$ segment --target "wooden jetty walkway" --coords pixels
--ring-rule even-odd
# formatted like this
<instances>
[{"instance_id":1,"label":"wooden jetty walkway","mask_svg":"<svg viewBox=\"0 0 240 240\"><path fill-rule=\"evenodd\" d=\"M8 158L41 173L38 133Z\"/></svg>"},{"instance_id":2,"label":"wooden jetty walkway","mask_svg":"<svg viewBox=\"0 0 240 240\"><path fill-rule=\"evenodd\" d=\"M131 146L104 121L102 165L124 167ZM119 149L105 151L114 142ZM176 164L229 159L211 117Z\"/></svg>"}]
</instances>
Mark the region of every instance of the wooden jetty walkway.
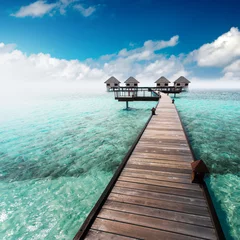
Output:
<instances>
[{"instance_id":1,"label":"wooden jetty walkway","mask_svg":"<svg viewBox=\"0 0 240 240\"><path fill-rule=\"evenodd\" d=\"M152 117L136 146L132 152L119 176L110 189L110 193L102 203L93 209L85 223L74 238L77 239L102 239L106 240L111 239L154 239L158 240L163 239L174 239L178 240L199 239L222 239L217 233L206 197L201 186L197 184L191 183L191 163L194 159L179 117L176 109L169 96L162 94L162 97L157 107L156 115Z\"/></svg>"}]
</instances>

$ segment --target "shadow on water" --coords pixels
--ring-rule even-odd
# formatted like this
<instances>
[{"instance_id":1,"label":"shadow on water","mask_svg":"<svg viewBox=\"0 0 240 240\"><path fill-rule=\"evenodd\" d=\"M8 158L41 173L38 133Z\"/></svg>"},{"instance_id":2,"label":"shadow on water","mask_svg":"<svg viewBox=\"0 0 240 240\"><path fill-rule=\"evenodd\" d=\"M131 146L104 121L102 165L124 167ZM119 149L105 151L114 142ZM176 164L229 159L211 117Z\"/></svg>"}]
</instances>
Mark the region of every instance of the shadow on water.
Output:
<instances>
[{"instance_id":1,"label":"shadow on water","mask_svg":"<svg viewBox=\"0 0 240 240\"><path fill-rule=\"evenodd\" d=\"M99 120L98 124L95 124L93 128L89 128L81 127L77 134L75 130L68 130L42 145L40 149L36 145L28 146L27 151L18 150L17 152L9 154L6 151L0 152L1 165L0 172L0 180L5 182L22 181L34 179L38 180L47 178L52 179L56 179L62 177L73 177L77 178L86 174L87 174L94 169L100 172L114 173L127 151L130 147L136 136L133 133L130 137L124 133L121 137L115 137L119 135L119 129L125 129L129 134L132 130L136 135L138 132L139 126L130 123L132 118L139 116L143 110L131 108L131 115L128 111L120 110L111 115L103 121ZM111 126L115 122L114 128L108 131L105 125ZM73 148L73 143L77 143ZM124 117L124 121L120 120ZM123 146L123 141L125 142Z\"/></svg>"},{"instance_id":2,"label":"shadow on water","mask_svg":"<svg viewBox=\"0 0 240 240\"><path fill-rule=\"evenodd\" d=\"M134 139L134 137L125 139L126 145L125 147L119 147L119 141L116 137L119 131L116 126L110 131L108 131L99 124L92 129L88 129L84 132L83 127L81 130L81 134L79 135L71 131L66 131L57 139L47 143L41 147L41 150L38 154L33 146L29 151L35 153L32 155L26 152L18 152L16 156L8 154L5 152L0 152L1 165L0 172L0 181L10 182L17 181L22 181L34 179L43 179L47 178L52 179L56 179L62 177L73 177L77 178L89 173L93 169L97 169L98 172L114 173L127 151L126 147L131 144ZM126 121L123 126L123 128L128 130L133 127ZM72 146L72 142L78 142L79 144L74 149ZM108 125L112 124L112 120L111 117L104 122L109 122ZM59 139L61 139L61 144L59 144ZM121 115L123 113L116 113ZM129 118L132 117L130 113Z\"/></svg>"},{"instance_id":3,"label":"shadow on water","mask_svg":"<svg viewBox=\"0 0 240 240\"><path fill-rule=\"evenodd\" d=\"M134 108L128 107L129 108L125 108L120 111L133 111L138 109Z\"/></svg>"},{"instance_id":4,"label":"shadow on water","mask_svg":"<svg viewBox=\"0 0 240 240\"><path fill-rule=\"evenodd\" d=\"M84 173L84 169L80 168L75 171L69 171L69 166L66 166L62 164L56 163L58 162L53 163L46 160L41 160L40 158L39 162L36 162L24 159L23 157L19 157L16 159L11 159L9 156L7 162L6 161L2 161L1 171L0 178L1 181L11 182L14 181L22 181L26 180L35 179L52 178L53 179L64 176L69 177L78 177L82 174Z\"/></svg>"},{"instance_id":5,"label":"shadow on water","mask_svg":"<svg viewBox=\"0 0 240 240\"><path fill-rule=\"evenodd\" d=\"M52 179L56 179L62 177L73 177L77 178L83 175L88 173L92 168L94 166L98 168L98 171L105 172L114 172L119 164L119 160L113 161L109 161L109 153L107 156L102 158L100 163L90 157L85 162L85 160L81 163L82 167L79 166L78 162L82 162L81 159L73 159L66 164L57 161L55 162L49 161L45 159L39 159L39 162L35 162L30 160L27 160L22 157L18 157L17 159L11 159L9 156L7 161L2 161L1 164L0 181L11 182L18 181L22 181L36 179L40 179L39 180L47 178Z\"/></svg>"}]
</instances>

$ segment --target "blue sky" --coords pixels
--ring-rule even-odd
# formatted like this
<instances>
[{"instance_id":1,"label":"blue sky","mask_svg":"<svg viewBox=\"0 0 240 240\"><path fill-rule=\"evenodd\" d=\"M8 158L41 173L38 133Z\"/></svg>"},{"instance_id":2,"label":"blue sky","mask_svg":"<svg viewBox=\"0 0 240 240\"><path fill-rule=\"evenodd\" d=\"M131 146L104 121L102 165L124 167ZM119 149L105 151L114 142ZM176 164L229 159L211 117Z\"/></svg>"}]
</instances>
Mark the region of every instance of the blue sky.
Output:
<instances>
[{"instance_id":1,"label":"blue sky","mask_svg":"<svg viewBox=\"0 0 240 240\"><path fill-rule=\"evenodd\" d=\"M232 53L233 49L238 49L239 31L240 19L239 14L240 0L197 0L169 0L165 1L143 0L134 0L130 1L124 0L93 0L89 1L85 0L24 0L20 1L16 0L6 1L0 0L0 41L5 45L16 44L12 51L18 50L29 57L33 54L49 54L53 58L69 60L77 59L80 64L84 64L88 67L104 72L103 77L114 74L114 71L106 71L104 64L111 64L115 61L115 66L120 63L121 67L130 62L125 58L125 63L118 54L123 49L131 50L139 53L146 50L143 46L145 42L149 40L155 43L162 40L168 41L175 36L179 37L173 46L154 48L152 57L131 62L131 68L136 67L137 71L129 71L122 75L116 71L116 75L123 78L127 73L144 78L139 69L145 69L150 65L159 61L166 60L166 64L171 64L173 56L176 65L182 64L180 73L184 73L191 78L217 79L226 76L226 66L234 70L234 79L238 81L240 75L236 70L240 54ZM220 42L229 41L230 46L214 55L213 50L218 51L214 43L219 37L230 32L233 27L236 31L226 41L224 36ZM228 58L232 54L228 62L222 63L204 63L199 57L206 58L211 53L215 58L220 56ZM204 52L200 48L208 43L213 47ZM161 71L169 77L174 77L174 73L166 73L166 71ZM108 59L100 57L105 55L113 55Z\"/></svg>"},{"instance_id":2,"label":"blue sky","mask_svg":"<svg viewBox=\"0 0 240 240\"><path fill-rule=\"evenodd\" d=\"M96 7L96 11L89 17L85 17L72 9L67 9L65 15L61 15L57 13L53 16L46 15L38 18L27 17L23 18L19 18L11 17L10 14L16 12L22 6L28 5L34 1L25 0L23 1L16 0L6 1L1 0L1 26L0 31L1 41L9 43L13 42L17 44L19 48L28 53L39 52L47 52L56 57L70 59L75 58L82 60L89 58L96 58L107 53L114 53L125 47L129 47L129 43L140 45L147 40L169 39L172 35L179 35L181 38L181 44L167 52L176 54L188 52L199 47L206 42L211 42L223 33L228 31L233 26L237 27L240 23L239 13L240 1L236 0L224 1L202 0L198 1L176 0L161 1L139 0L134 0L88 1L84 2L86 7L92 6ZM57 1L48 1L49 4Z\"/></svg>"}]
</instances>

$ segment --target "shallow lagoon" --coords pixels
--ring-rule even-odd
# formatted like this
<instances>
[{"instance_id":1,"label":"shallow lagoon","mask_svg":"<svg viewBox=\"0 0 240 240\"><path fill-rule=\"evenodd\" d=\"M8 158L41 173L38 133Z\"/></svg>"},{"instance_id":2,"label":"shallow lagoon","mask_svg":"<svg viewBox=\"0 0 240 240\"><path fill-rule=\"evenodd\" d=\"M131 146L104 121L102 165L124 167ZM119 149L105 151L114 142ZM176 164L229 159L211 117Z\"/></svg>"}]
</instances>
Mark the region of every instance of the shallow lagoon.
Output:
<instances>
[{"instance_id":1,"label":"shallow lagoon","mask_svg":"<svg viewBox=\"0 0 240 240\"><path fill-rule=\"evenodd\" d=\"M14 104L7 106L3 103L0 114L0 190L1 194L0 213L0 239L72 239L111 178L123 158L150 116L150 110L157 102L139 103L130 103L131 111L124 110L126 104L115 101L112 93L99 93L91 96L82 94L70 94L52 97L48 96L30 100L26 99Z\"/></svg>"},{"instance_id":2,"label":"shallow lagoon","mask_svg":"<svg viewBox=\"0 0 240 240\"><path fill-rule=\"evenodd\" d=\"M187 131L190 142L197 159L202 159L207 165L211 173L210 177L205 179L211 195L224 231L227 239L240 239L240 223L239 219L240 215L240 141L240 92L232 91L202 91L191 91L188 93L182 94L177 98L175 102L180 113L181 118Z\"/></svg>"},{"instance_id":3,"label":"shallow lagoon","mask_svg":"<svg viewBox=\"0 0 240 240\"><path fill-rule=\"evenodd\" d=\"M26 100L27 99L8 105L1 101L0 116L0 189L1 193L0 212L0 239L71 239L75 234L106 186L123 158L150 115L150 109L157 103L153 102L130 103L131 111L124 110L126 104L115 101L112 93L99 93L91 96L77 93ZM239 167L240 157L240 93L232 91L191 91L177 97L175 102L187 131L192 146L197 158L205 161L211 172L211 176L206 181L226 235L228 239L239 239L240 233L240 227L238 219L240 215L240 171Z\"/></svg>"}]
</instances>

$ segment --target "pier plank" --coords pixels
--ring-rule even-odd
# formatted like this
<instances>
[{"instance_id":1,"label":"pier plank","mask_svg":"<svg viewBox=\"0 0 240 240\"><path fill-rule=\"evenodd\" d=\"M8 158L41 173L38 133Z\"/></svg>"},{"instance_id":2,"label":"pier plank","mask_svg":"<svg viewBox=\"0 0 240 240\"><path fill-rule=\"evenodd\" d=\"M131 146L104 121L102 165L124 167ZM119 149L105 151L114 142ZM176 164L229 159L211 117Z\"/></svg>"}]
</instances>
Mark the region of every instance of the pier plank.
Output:
<instances>
[{"instance_id":1,"label":"pier plank","mask_svg":"<svg viewBox=\"0 0 240 240\"><path fill-rule=\"evenodd\" d=\"M134 189L139 189L149 191L165 193L172 195L186 196L189 197L202 198L203 200L203 195L201 191L194 191L187 189L173 188L162 186L145 184L141 183L128 182L119 180L115 185L115 186L126 187Z\"/></svg>"},{"instance_id":2,"label":"pier plank","mask_svg":"<svg viewBox=\"0 0 240 240\"><path fill-rule=\"evenodd\" d=\"M174 173L167 172L154 170L140 169L129 168L125 168L123 171L123 173L125 172L129 172L143 174L147 176L148 175L152 176L153 177L162 177L173 178L177 178L184 179L186 181L190 182L190 176L188 174Z\"/></svg>"},{"instance_id":3,"label":"pier plank","mask_svg":"<svg viewBox=\"0 0 240 240\"><path fill-rule=\"evenodd\" d=\"M164 165L168 166L170 165L174 167L181 167L187 169L189 169L189 162L183 162L167 160L155 159L144 158L138 157L132 157L129 159L129 163L146 163L152 165L157 164L157 165L161 164L159 165Z\"/></svg>"},{"instance_id":4,"label":"pier plank","mask_svg":"<svg viewBox=\"0 0 240 240\"><path fill-rule=\"evenodd\" d=\"M105 232L93 230L90 230L88 236L84 239L89 240L89 239L102 240L136 240L136 238L126 237L121 235L113 234Z\"/></svg>"},{"instance_id":5,"label":"pier plank","mask_svg":"<svg viewBox=\"0 0 240 240\"><path fill-rule=\"evenodd\" d=\"M102 209L98 216L100 218L127 223L152 228L171 232L178 233L201 238L210 239L216 239L214 229L200 226L193 225L177 222L171 221L164 219L155 218L146 216L138 215L130 213L121 212L113 210L106 209Z\"/></svg>"},{"instance_id":6,"label":"pier plank","mask_svg":"<svg viewBox=\"0 0 240 240\"><path fill-rule=\"evenodd\" d=\"M207 227L212 228L212 225L211 218L207 216L202 216L196 215L177 212L164 209L150 207L148 206L143 206L126 203L117 202L115 201L107 200L105 206L104 204L103 208L110 209L122 212L134 213L140 215L148 216L158 218L165 219L177 222L181 222L199 226L203 226Z\"/></svg>"},{"instance_id":7,"label":"pier plank","mask_svg":"<svg viewBox=\"0 0 240 240\"><path fill-rule=\"evenodd\" d=\"M176 161L181 162L186 161L190 163L192 162L192 158L191 155L187 156L171 155L167 154L163 154L147 153L139 152L135 152L131 155L134 157L135 156L140 157L144 159L144 158L153 159L159 159L163 160Z\"/></svg>"},{"instance_id":8,"label":"pier plank","mask_svg":"<svg viewBox=\"0 0 240 240\"><path fill-rule=\"evenodd\" d=\"M171 240L206 239L218 239L215 227L213 223L208 204L202 189L200 185L191 183L191 162L194 160L179 117L176 109L170 98L166 94L162 94L162 97L157 107L156 112L157 115L153 116L124 167L101 208L93 220L88 230L82 239L134 239L167 239Z\"/></svg>"},{"instance_id":9,"label":"pier plank","mask_svg":"<svg viewBox=\"0 0 240 240\"><path fill-rule=\"evenodd\" d=\"M156 165L154 166L150 164L137 164L127 163L126 167L130 168L141 169L156 170L169 172L178 173L182 173L191 174L191 170L190 169L176 168L171 168L170 166L166 167L168 166L156 166Z\"/></svg>"},{"instance_id":10,"label":"pier plank","mask_svg":"<svg viewBox=\"0 0 240 240\"><path fill-rule=\"evenodd\" d=\"M141 178L156 180L160 181L173 182L180 183L191 184L191 183L190 179L176 177L170 176L165 176L157 175L142 173L137 173L132 171L128 171L126 168L121 175L122 176L130 177Z\"/></svg>"},{"instance_id":11,"label":"pier plank","mask_svg":"<svg viewBox=\"0 0 240 240\"><path fill-rule=\"evenodd\" d=\"M131 237L140 239L153 240L165 239L166 240L194 240L201 239L203 238L192 237L184 235L174 233L160 230L141 226L114 221L98 218L97 218L94 223L92 227L92 229L109 232L111 233L120 234Z\"/></svg>"},{"instance_id":12,"label":"pier plank","mask_svg":"<svg viewBox=\"0 0 240 240\"><path fill-rule=\"evenodd\" d=\"M185 204L189 204L199 206L206 207L206 202L202 199L193 198L189 197L186 197L161 193L146 191L136 189L124 188L115 186L112 191L112 193L116 193L120 194L137 196L155 199L167 200L167 201L184 203Z\"/></svg>"},{"instance_id":13,"label":"pier plank","mask_svg":"<svg viewBox=\"0 0 240 240\"><path fill-rule=\"evenodd\" d=\"M173 211L180 212L197 215L204 216L208 216L209 214L207 208L195 206L193 205L189 206L189 204L177 203L179 204L177 204L173 202L167 202L163 200L153 199L143 197L127 195L120 194L116 194L112 192L109 196L109 200L117 201L125 203L130 203L143 206L147 206L159 208Z\"/></svg>"},{"instance_id":14,"label":"pier plank","mask_svg":"<svg viewBox=\"0 0 240 240\"><path fill-rule=\"evenodd\" d=\"M201 192L202 190L198 185L188 184L183 183L175 182L162 181L143 178L130 177L126 176L120 176L119 179L119 181L132 182L136 183L145 184L151 185L160 186L182 189L192 189L190 190Z\"/></svg>"}]
</instances>

